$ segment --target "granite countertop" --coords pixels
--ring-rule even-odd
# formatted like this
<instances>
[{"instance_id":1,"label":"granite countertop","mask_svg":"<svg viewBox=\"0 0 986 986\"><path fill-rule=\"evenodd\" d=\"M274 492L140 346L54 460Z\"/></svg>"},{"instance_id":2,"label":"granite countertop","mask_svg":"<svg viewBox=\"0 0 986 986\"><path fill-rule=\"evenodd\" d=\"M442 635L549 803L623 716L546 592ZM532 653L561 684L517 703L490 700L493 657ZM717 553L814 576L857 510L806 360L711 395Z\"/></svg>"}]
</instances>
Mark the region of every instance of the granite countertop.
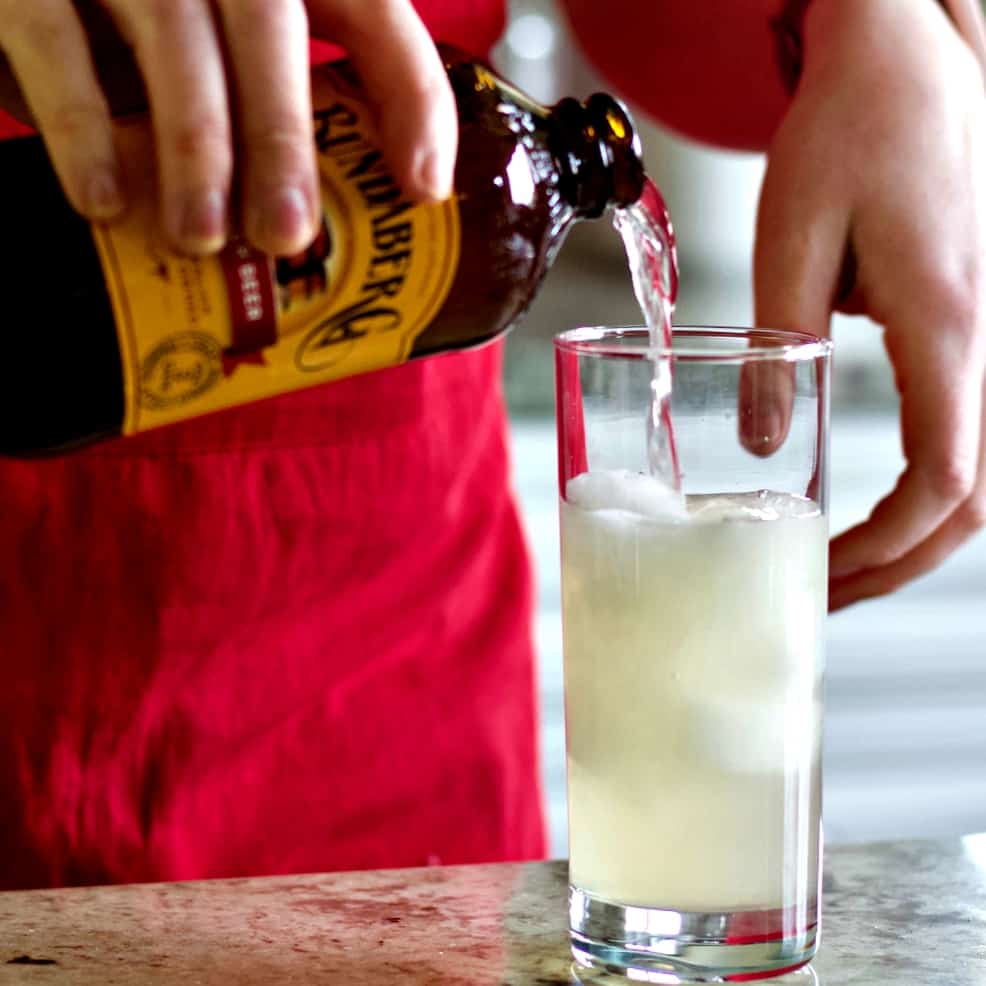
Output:
<instances>
[{"instance_id":1,"label":"granite countertop","mask_svg":"<svg viewBox=\"0 0 986 986\"><path fill-rule=\"evenodd\" d=\"M0 984L54 984L58 986L177 984L253 986L287 984L367 986L390 983L472 986L565 986L572 982L566 931L566 865L562 862L419 869L0 894ZM986 835L941 841L896 843L836 848L828 853L822 946L814 965L821 986L872 986L891 983L918 986L982 986L986 981ZM804 972L771 982L815 983L815 977Z\"/></svg>"}]
</instances>

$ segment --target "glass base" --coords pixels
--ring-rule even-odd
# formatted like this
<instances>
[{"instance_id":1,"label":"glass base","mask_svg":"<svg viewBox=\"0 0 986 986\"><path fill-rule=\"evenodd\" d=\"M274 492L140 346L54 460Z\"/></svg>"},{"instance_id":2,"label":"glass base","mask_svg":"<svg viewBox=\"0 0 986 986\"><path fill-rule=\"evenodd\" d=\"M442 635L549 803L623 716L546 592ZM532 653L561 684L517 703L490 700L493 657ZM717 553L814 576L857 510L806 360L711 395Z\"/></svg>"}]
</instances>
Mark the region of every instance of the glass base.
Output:
<instances>
[{"instance_id":1,"label":"glass base","mask_svg":"<svg viewBox=\"0 0 986 986\"><path fill-rule=\"evenodd\" d=\"M787 974L809 963L817 948L816 907L810 906L799 914L792 910L739 911L720 913L681 912L672 910L621 905L591 895L575 887L569 887L570 937L576 977L585 984L605 982L612 976L659 984L741 982Z\"/></svg>"}]
</instances>

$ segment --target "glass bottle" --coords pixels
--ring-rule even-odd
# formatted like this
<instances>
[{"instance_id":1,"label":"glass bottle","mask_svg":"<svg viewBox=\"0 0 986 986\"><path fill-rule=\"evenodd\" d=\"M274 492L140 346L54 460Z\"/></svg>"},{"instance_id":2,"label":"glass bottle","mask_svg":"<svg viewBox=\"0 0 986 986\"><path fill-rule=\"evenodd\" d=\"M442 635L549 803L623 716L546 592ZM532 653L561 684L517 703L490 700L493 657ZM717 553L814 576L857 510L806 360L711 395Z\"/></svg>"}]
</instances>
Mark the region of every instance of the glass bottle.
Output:
<instances>
[{"instance_id":1,"label":"glass bottle","mask_svg":"<svg viewBox=\"0 0 986 986\"><path fill-rule=\"evenodd\" d=\"M313 246L297 257L271 259L235 235L217 258L186 258L172 252L158 230L149 173L153 174L152 144L147 119L123 120L119 129L133 202L124 220L111 226L87 223L69 207L38 137L0 143L3 206L9 238L4 345L7 373L0 395L0 454L27 455L48 453L415 359L484 343L511 329L528 307L572 223L638 200L645 179L637 134L623 105L604 93L543 107L512 87L482 63L454 49L441 47L459 111L460 139L453 196L444 203L421 205L405 200L374 143L373 126L355 75L345 62L313 70L315 128L325 219Z\"/></svg>"}]
</instances>

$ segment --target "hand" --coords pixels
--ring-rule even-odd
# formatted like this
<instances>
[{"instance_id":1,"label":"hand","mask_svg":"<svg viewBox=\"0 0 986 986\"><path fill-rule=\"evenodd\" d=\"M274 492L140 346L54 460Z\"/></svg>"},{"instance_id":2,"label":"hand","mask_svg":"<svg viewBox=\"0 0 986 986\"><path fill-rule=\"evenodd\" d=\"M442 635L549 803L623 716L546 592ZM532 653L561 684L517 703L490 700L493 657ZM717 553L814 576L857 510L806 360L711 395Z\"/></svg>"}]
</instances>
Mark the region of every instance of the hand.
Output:
<instances>
[{"instance_id":1,"label":"hand","mask_svg":"<svg viewBox=\"0 0 986 986\"><path fill-rule=\"evenodd\" d=\"M885 341L900 394L902 438L907 464L893 491L877 504L868 520L835 539L831 547L830 607L834 609L892 590L935 567L986 522L986 103L980 66L938 6L926 0L818 0L809 9L805 27L805 67L799 87L771 146L759 210L754 266L757 324L827 334L833 308L866 313L885 328Z\"/></svg>"},{"instance_id":2,"label":"hand","mask_svg":"<svg viewBox=\"0 0 986 986\"><path fill-rule=\"evenodd\" d=\"M441 60L409 0L132 0L0 0L0 42L71 203L90 219L112 220L126 208L115 148L102 58L94 57L93 45L113 27L128 44L147 93L155 135L163 226L179 249L196 254L218 250L226 238L235 155L242 196L243 229L257 247L282 256L304 250L316 233L319 207L313 141L308 56L309 20L313 35L344 45L358 68L380 120L382 149L404 190L418 198L442 198L450 193L457 135L454 102Z\"/></svg>"}]
</instances>

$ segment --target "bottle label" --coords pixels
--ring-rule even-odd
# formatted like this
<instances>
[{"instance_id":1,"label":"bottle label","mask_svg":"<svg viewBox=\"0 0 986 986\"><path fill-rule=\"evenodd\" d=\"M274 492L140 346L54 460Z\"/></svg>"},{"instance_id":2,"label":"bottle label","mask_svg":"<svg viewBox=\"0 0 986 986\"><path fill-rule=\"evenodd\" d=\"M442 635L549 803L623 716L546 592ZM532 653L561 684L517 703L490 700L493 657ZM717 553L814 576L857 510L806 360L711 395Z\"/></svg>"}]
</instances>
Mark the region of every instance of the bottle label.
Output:
<instances>
[{"instance_id":1,"label":"bottle label","mask_svg":"<svg viewBox=\"0 0 986 986\"><path fill-rule=\"evenodd\" d=\"M456 197L437 204L412 204L401 193L377 148L369 111L353 92L340 92L338 77L317 73L313 77L316 140L324 217L316 240L302 255L271 259L235 236L218 256L194 259L173 253L160 232L154 197L146 179L130 184L145 191L119 223L92 226L116 320L124 371L125 435L251 401L405 362L417 338L436 316L450 290L459 260L460 227ZM131 173L154 168L146 122L121 127L121 152Z\"/></svg>"}]
</instances>

